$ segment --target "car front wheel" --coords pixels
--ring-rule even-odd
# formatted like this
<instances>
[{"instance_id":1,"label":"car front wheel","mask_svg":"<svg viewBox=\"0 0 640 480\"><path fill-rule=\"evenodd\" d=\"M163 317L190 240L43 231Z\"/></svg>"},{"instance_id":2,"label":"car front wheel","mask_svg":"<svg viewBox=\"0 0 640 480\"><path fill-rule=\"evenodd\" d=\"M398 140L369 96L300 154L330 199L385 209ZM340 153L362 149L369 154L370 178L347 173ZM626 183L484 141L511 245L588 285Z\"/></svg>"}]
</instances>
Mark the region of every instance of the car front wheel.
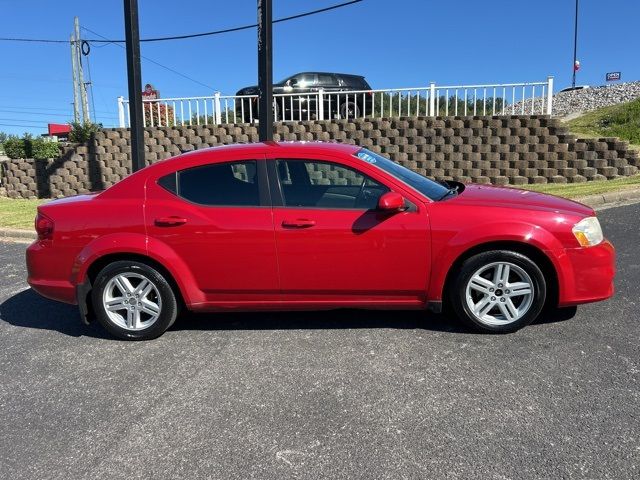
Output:
<instances>
[{"instance_id":1,"label":"car front wheel","mask_svg":"<svg viewBox=\"0 0 640 480\"><path fill-rule=\"evenodd\" d=\"M452 285L451 302L455 312L459 318L477 330L486 332L501 333L512 332L529 324L537 318L544 306L546 295L546 284L544 276L539 267L528 257L516 252L500 250L480 253L471 257L463 262L460 271Z\"/></svg>"},{"instance_id":2,"label":"car front wheel","mask_svg":"<svg viewBox=\"0 0 640 480\"><path fill-rule=\"evenodd\" d=\"M171 286L162 274L147 264L134 261L116 261L103 268L96 278L92 292L92 304L98 320L110 333L119 338L130 340L146 340L155 338L163 334L176 320L178 308L176 298Z\"/></svg>"}]
</instances>

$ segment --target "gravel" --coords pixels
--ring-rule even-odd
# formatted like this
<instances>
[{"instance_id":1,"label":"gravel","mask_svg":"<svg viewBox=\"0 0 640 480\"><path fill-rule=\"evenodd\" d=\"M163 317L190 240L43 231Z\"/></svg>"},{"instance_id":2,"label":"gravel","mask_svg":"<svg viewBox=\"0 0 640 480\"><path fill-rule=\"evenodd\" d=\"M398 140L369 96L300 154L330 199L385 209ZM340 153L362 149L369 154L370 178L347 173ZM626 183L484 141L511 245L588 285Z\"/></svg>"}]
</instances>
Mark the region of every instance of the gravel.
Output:
<instances>
[{"instance_id":1,"label":"gravel","mask_svg":"<svg viewBox=\"0 0 640 480\"><path fill-rule=\"evenodd\" d=\"M628 102L640 97L640 81L592 87L579 90L557 93L554 96L553 107L553 115L559 117L566 119L571 118L579 114L600 108L615 105L621 103ZM542 111L544 106L545 98L537 97L535 99L534 111L538 113ZM521 113L522 102L516 102L513 106L509 105L506 107L507 114L513 110L515 114ZM531 98L527 98L524 103L524 114L531 113Z\"/></svg>"},{"instance_id":2,"label":"gravel","mask_svg":"<svg viewBox=\"0 0 640 480\"><path fill-rule=\"evenodd\" d=\"M562 117L577 113L580 113L625 102L628 102L640 97L640 81L601 86L566 92L559 93L554 96L554 115Z\"/></svg>"}]
</instances>

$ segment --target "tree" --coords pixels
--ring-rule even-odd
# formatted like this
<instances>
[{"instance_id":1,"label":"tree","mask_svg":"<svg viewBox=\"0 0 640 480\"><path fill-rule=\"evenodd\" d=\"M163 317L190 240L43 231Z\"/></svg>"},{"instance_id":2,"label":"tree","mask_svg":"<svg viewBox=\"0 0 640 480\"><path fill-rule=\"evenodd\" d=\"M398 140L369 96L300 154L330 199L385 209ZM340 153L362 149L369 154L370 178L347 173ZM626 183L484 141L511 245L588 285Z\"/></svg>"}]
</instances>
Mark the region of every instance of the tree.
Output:
<instances>
[{"instance_id":1,"label":"tree","mask_svg":"<svg viewBox=\"0 0 640 480\"><path fill-rule=\"evenodd\" d=\"M167 127L175 125L174 118L174 111L173 107L165 103L157 102L144 102L143 105L145 121L145 125L148 127L154 126L155 127Z\"/></svg>"}]
</instances>

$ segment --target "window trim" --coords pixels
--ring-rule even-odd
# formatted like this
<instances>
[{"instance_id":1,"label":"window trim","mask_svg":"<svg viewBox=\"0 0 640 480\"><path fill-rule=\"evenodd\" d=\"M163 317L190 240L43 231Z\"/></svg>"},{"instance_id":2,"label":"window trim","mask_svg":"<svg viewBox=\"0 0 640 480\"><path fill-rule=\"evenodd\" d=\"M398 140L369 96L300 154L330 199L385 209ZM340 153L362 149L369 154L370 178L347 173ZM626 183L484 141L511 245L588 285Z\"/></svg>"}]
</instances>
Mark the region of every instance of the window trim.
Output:
<instances>
[{"instance_id":1,"label":"window trim","mask_svg":"<svg viewBox=\"0 0 640 480\"><path fill-rule=\"evenodd\" d=\"M375 209L359 208L332 208L320 206L290 206L285 204L282 186L277 169L277 161L296 161L333 164L346 169L351 170L387 188L389 192L396 191L388 184L373 177L366 172L353 166L345 164L336 160L332 160L316 158L294 157L282 157L278 156L267 160L267 168L269 175L270 190L273 208L281 208L303 210L347 211L353 211L362 212L375 211ZM417 211L417 207L413 202L405 197L408 207L407 212Z\"/></svg>"},{"instance_id":2,"label":"window trim","mask_svg":"<svg viewBox=\"0 0 640 480\"><path fill-rule=\"evenodd\" d=\"M264 158L247 158L245 159L231 159L219 162L210 162L179 169L161 176L156 179L154 183L163 191L175 198L188 204L204 208L271 208L271 194L270 192L266 161ZM205 204L192 201L180 195L180 181L179 173L183 171L210 166L239 163L245 163L248 162L256 162L257 183L259 205L227 205L223 204L215 205ZM170 191L159 183L161 179L172 174L175 175L176 188L175 192Z\"/></svg>"}]
</instances>

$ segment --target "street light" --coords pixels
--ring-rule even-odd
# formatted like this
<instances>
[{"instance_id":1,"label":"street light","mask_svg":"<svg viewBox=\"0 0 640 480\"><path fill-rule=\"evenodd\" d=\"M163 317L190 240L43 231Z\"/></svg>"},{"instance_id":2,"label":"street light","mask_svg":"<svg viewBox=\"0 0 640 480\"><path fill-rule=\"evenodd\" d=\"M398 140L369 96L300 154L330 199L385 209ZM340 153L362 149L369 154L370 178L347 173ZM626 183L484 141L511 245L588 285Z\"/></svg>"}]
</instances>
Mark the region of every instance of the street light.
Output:
<instances>
[{"instance_id":1,"label":"street light","mask_svg":"<svg viewBox=\"0 0 640 480\"><path fill-rule=\"evenodd\" d=\"M575 88L576 82L576 71L580 68L580 64L577 59L577 46L578 24L578 18L579 0L576 0L575 5L575 13L574 36L574 47L572 73L573 77L572 82L572 88Z\"/></svg>"}]
</instances>

